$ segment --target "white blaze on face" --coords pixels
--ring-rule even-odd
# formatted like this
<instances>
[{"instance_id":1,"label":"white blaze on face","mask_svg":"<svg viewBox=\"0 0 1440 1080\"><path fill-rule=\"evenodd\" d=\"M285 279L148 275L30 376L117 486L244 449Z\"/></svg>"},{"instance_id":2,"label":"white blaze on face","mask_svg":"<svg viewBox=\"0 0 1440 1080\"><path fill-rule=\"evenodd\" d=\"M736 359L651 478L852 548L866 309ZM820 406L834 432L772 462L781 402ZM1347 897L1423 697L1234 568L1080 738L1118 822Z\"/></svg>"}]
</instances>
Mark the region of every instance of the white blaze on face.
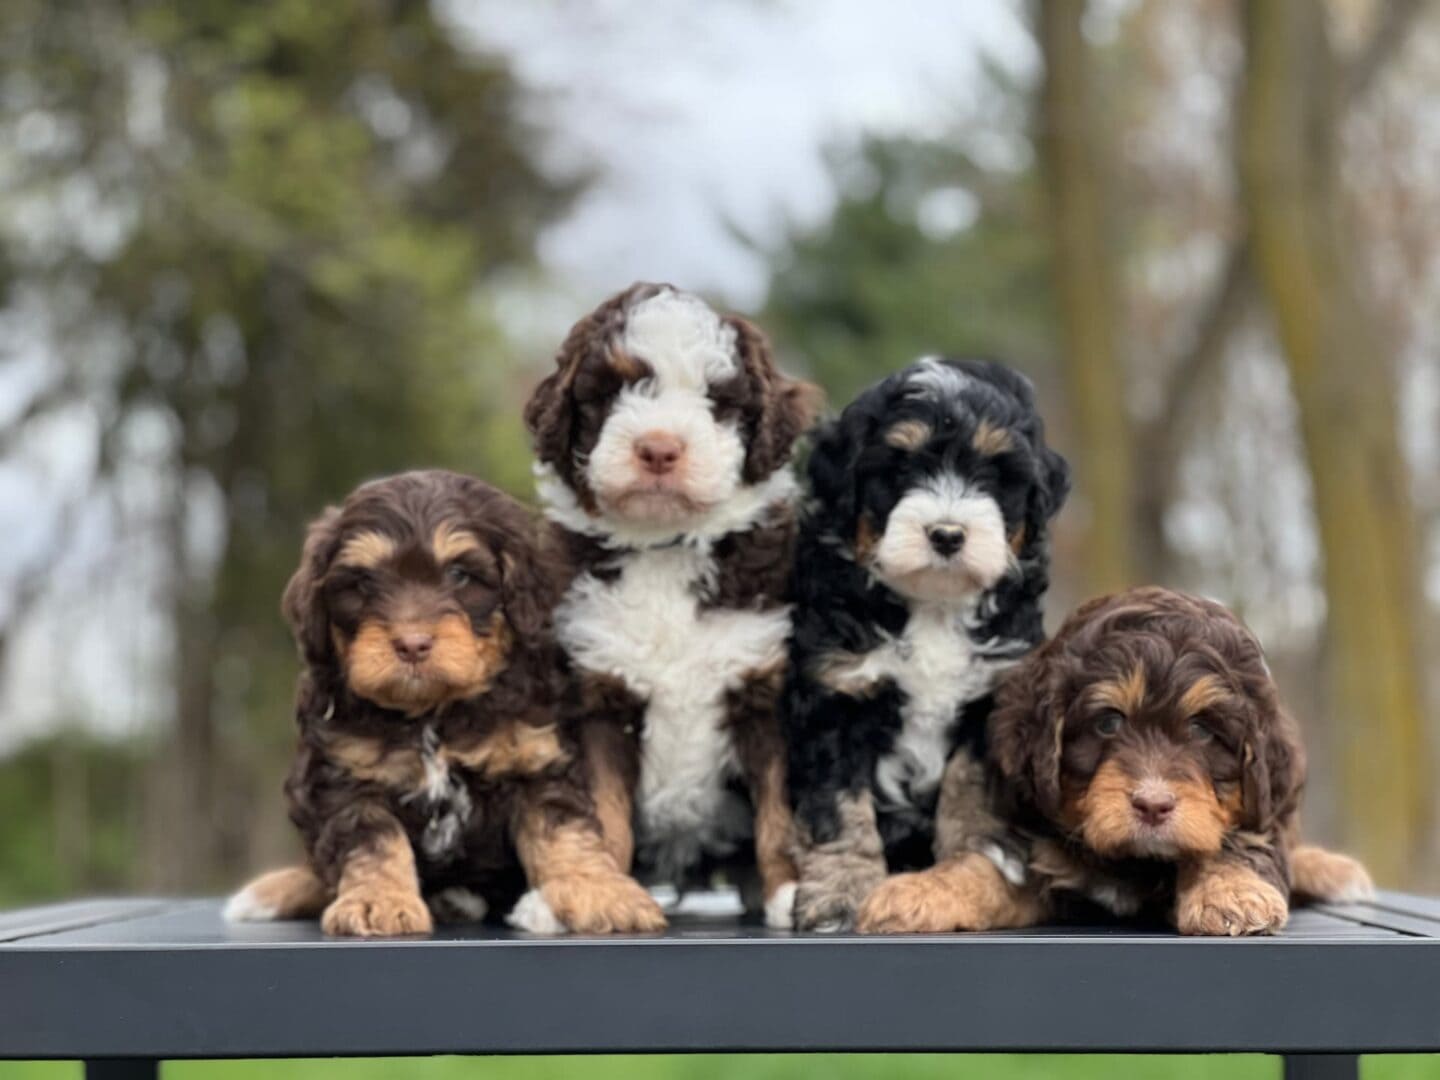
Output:
<instances>
[{"instance_id":1,"label":"white blaze on face","mask_svg":"<svg viewBox=\"0 0 1440 1080\"><path fill-rule=\"evenodd\" d=\"M982 492L969 490L962 479L947 473L929 480L901 498L892 511L872 556L871 569L882 581L902 594L918 600L958 600L992 588L1011 567L1013 556L1008 543L1003 515L994 498ZM953 526L964 530L964 539L960 549L948 558L934 549L928 531L937 526Z\"/></svg>"},{"instance_id":2,"label":"white blaze on face","mask_svg":"<svg viewBox=\"0 0 1440 1080\"><path fill-rule=\"evenodd\" d=\"M708 388L740 374L735 331L696 296L667 290L634 306L629 312L621 345L629 355L647 363L654 375L626 388L616 399L587 464L587 479L604 512L624 518L678 521L701 513L731 497L739 487L746 450L735 424L715 421ZM637 439L659 434L675 439L684 447L673 471L659 477L645 468L636 451Z\"/></svg>"}]
</instances>

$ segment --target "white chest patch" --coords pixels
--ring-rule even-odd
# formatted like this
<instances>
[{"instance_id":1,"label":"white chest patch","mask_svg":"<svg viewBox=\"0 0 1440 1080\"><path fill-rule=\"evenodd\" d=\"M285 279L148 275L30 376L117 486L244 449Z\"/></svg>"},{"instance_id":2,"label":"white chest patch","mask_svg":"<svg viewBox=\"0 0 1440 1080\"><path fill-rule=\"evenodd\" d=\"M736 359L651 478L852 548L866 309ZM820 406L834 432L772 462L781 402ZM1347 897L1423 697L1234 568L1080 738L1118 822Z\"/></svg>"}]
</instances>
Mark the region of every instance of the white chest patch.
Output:
<instances>
[{"instance_id":1,"label":"white chest patch","mask_svg":"<svg viewBox=\"0 0 1440 1080\"><path fill-rule=\"evenodd\" d=\"M782 661L790 625L788 608L761 613L719 609L701 610L695 591L715 570L708 552L686 545L644 551L628 556L619 579L608 583L586 574L576 580L556 614L558 637L576 664L588 671L617 678L646 703L636 818L642 856L667 872L692 864L702 852L726 853L749 832L748 812L727 795L726 782L739 767L725 721L725 695L752 674Z\"/></svg>"},{"instance_id":2,"label":"white chest patch","mask_svg":"<svg viewBox=\"0 0 1440 1080\"><path fill-rule=\"evenodd\" d=\"M404 798L406 802L421 800L429 813L421 841L422 852L433 862L447 862L460 854L460 841L474 809L464 777L452 771L440 750L439 738L433 727L427 725L422 732L421 758L424 771L424 787Z\"/></svg>"},{"instance_id":3,"label":"white chest patch","mask_svg":"<svg viewBox=\"0 0 1440 1080\"><path fill-rule=\"evenodd\" d=\"M902 724L889 753L876 762L875 779L883 807L928 806L939 786L945 766L949 734L962 706L990 691L1000 673L1014 663L1014 659L993 659L979 654L967 633L963 621L966 610L952 605L920 605L914 609L902 635L883 644L864 658L860 669L867 678L892 680L904 696Z\"/></svg>"}]
</instances>

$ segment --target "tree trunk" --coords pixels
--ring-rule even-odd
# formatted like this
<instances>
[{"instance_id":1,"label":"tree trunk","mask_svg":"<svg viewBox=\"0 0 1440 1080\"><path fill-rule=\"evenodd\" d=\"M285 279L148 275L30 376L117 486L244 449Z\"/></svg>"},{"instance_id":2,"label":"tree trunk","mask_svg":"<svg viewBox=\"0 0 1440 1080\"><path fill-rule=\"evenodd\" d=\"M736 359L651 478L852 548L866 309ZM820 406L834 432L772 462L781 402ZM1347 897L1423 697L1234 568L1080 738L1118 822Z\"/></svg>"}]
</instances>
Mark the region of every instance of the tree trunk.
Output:
<instances>
[{"instance_id":1,"label":"tree trunk","mask_svg":"<svg viewBox=\"0 0 1440 1080\"><path fill-rule=\"evenodd\" d=\"M1247 65L1238 118L1240 178L1260 283L1276 324L1301 416L1301 428L1313 484L1328 607L1329 674L1341 770L1346 842L1369 861L1378 879L1394 886L1415 880L1429 817L1430 754L1425 726L1416 605L1421 593L1408 474L1398 442L1393 357L1354 277L1359 260L1345 235L1339 180L1337 114L1341 81L1325 25L1325 6L1309 0L1254 0L1244 5Z\"/></svg>"},{"instance_id":2,"label":"tree trunk","mask_svg":"<svg viewBox=\"0 0 1440 1080\"><path fill-rule=\"evenodd\" d=\"M1091 592L1112 590L1134 582L1136 572L1133 548L1135 525L1133 443L1125 391L1126 377L1118 340L1114 277L1118 254L1111 239L1104 199L1101 136L1089 51L1081 28L1084 0L1052 0L1035 5L1037 34L1046 65L1040 99L1038 141L1047 192L1053 250L1052 261L1063 354L1078 454L1077 504L1083 509L1085 584Z\"/></svg>"}]
</instances>

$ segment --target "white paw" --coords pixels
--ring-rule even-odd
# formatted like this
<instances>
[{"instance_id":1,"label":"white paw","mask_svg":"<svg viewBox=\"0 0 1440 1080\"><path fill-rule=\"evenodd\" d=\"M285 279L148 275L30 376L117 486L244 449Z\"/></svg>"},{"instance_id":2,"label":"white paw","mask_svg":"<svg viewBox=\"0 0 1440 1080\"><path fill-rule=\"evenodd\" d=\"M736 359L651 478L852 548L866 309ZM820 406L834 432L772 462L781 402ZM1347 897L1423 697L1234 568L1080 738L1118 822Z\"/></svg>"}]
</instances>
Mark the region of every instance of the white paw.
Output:
<instances>
[{"instance_id":1,"label":"white paw","mask_svg":"<svg viewBox=\"0 0 1440 1080\"><path fill-rule=\"evenodd\" d=\"M429 897L427 901L433 913L439 921L451 923L482 922L488 911L488 905L483 897L467 888L455 886L443 890Z\"/></svg>"},{"instance_id":2,"label":"white paw","mask_svg":"<svg viewBox=\"0 0 1440 1080\"><path fill-rule=\"evenodd\" d=\"M538 889L532 889L523 895L506 918L508 924L518 929L537 934L559 934L566 933L568 929L556 916Z\"/></svg>"},{"instance_id":3,"label":"white paw","mask_svg":"<svg viewBox=\"0 0 1440 1080\"><path fill-rule=\"evenodd\" d=\"M840 920L828 920L816 924L813 928L813 933L828 934L837 933L844 929L844 923Z\"/></svg>"},{"instance_id":4,"label":"white paw","mask_svg":"<svg viewBox=\"0 0 1440 1080\"><path fill-rule=\"evenodd\" d=\"M797 886L795 882L787 882L779 887L766 902L764 916L766 926L773 929L788 930L794 927L794 908Z\"/></svg>"},{"instance_id":5,"label":"white paw","mask_svg":"<svg viewBox=\"0 0 1440 1080\"><path fill-rule=\"evenodd\" d=\"M226 922L237 923L270 921L275 919L277 910L274 906L263 902L255 888L248 886L231 896L222 909L222 917Z\"/></svg>"},{"instance_id":6,"label":"white paw","mask_svg":"<svg viewBox=\"0 0 1440 1080\"><path fill-rule=\"evenodd\" d=\"M1326 902L1341 903L1355 903L1369 901L1375 899L1375 889L1373 884L1366 876L1348 882L1339 887Z\"/></svg>"}]
</instances>

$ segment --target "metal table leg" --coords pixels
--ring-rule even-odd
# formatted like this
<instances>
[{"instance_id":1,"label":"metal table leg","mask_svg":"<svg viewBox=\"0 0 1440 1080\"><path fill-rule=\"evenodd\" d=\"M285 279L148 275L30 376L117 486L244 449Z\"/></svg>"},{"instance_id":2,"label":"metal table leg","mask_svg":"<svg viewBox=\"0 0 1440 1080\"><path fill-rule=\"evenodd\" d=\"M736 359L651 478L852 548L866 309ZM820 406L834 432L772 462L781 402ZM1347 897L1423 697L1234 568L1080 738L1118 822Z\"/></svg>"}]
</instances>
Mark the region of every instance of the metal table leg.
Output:
<instances>
[{"instance_id":1,"label":"metal table leg","mask_svg":"<svg viewBox=\"0 0 1440 1080\"><path fill-rule=\"evenodd\" d=\"M1284 1058L1284 1080L1359 1080L1359 1056L1354 1054L1286 1054Z\"/></svg>"}]
</instances>

